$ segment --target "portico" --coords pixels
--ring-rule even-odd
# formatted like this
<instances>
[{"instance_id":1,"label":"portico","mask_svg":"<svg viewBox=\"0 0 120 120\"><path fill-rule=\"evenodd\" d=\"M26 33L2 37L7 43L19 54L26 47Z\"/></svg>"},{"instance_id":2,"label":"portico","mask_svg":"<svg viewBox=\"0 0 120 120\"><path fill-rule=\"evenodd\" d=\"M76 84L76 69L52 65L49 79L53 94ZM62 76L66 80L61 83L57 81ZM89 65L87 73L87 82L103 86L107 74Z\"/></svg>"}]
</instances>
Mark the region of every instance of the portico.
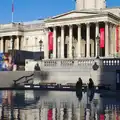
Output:
<instances>
[{"instance_id":1,"label":"portico","mask_svg":"<svg viewBox=\"0 0 120 120\"><path fill-rule=\"evenodd\" d=\"M14 50L18 50L21 49L21 45L23 44L22 40L22 36L16 35L18 36L15 35L11 35L13 36L4 36L0 37L0 51L4 53L7 53L9 51L7 50L12 50L12 47Z\"/></svg>"},{"instance_id":2,"label":"portico","mask_svg":"<svg viewBox=\"0 0 120 120\"><path fill-rule=\"evenodd\" d=\"M99 47L99 53L101 57L114 57L114 56L116 53L116 34L115 36L116 30L116 26L118 26L118 22L113 18L111 14L107 13L95 13L97 14L89 13L92 15L87 15L89 14L85 12L84 13L84 18L83 15L82 17L83 13L74 11L67 14L58 16L50 19L51 20L46 21L47 30L51 30L49 31L53 32L53 49L52 53L53 59L60 58L69 58L69 59L73 58L77 58L88 57L86 58L93 57L97 57L97 42L101 42L99 41L97 41L96 38L98 35L100 38L100 28L104 28L105 30L104 43L104 47L102 48ZM45 49L45 59L48 59L50 55L48 49ZM75 19L71 17L76 13L76 17ZM45 47L48 48L48 44L44 44ZM85 16L87 16L86 20L85 17ZM48 42L48 38L47 36L47 40Z\"/></svg>"}]
</instances>

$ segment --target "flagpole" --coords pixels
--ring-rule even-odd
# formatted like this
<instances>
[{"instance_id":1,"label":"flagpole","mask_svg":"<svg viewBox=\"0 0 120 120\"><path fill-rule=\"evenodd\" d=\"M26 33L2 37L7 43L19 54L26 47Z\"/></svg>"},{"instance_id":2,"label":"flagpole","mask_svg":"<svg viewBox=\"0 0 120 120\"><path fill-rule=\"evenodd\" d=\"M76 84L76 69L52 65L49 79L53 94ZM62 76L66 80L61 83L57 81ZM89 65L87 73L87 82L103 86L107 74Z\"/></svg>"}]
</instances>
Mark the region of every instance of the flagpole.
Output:
<instances>
[{"instance_id":1,"label":"flagpole","mask_svg":"<svg viewBox=\"0 0 120 120\"><path fill-rule=\"evenodd\" d=\"M14 20L14 0L12 0L12 24Z\"/></svg>"}]
</instances>

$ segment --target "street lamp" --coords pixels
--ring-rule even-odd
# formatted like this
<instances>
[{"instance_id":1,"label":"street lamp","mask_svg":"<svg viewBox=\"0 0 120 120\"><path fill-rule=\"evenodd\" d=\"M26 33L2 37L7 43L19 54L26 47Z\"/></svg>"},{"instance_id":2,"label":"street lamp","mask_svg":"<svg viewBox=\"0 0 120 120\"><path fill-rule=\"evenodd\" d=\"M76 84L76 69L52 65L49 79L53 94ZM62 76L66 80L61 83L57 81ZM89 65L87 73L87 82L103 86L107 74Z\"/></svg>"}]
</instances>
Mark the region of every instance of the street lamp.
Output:
<instances>
[{"instance_id":1,"label":"street lamp","mask_svg":"<svg viewBox=\"0 0 120 120\"><path fill-rule=\"evenodd\" d=\"M72 47L72 56L74 59L74 51L75 47L73 45Z\"/></svg>"},{"instance_id":2,"label":"street lamp","mask_svg":"<svg viewBox=\"0 0 120 120\"><path fill-rule=\"evenodd\" d=\"M41 39L39 42L40 47L40 51L41 53L42 45L43 41Z\"/></svg>"},{"instance_id":3,"label":"street lamp","mask_svg":"<svg viewBox=\"0 0 120 120\"><path fill-rule=\"evenodd\" d=\"M43 41L41 40L39 41L40 49L40 61L41 59L41 52Z\"/></svg>"},{"instance_id":4,"label":"street lamp","mask_svg":"<svg viewBox=\"0 0 120 120\"><path fill-rule=\"evenodd\" d=\"M99 46L100 42L100 37L98 36L96 37L97 47L97 59L99 59L100 55L100 50Z\"/></svg>"}]
</instances>

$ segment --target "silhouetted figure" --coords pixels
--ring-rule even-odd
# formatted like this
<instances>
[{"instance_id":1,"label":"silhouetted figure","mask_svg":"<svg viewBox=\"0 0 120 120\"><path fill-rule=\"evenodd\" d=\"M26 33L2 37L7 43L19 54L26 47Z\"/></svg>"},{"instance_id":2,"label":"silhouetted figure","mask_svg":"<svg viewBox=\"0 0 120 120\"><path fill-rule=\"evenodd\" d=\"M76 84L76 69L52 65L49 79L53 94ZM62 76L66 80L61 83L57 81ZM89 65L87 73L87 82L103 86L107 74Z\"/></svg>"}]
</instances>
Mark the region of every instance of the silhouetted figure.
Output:
<instances>
[{"instance_id":1,"label":"silhouetted figure","mask_svg":"<svg viewBox=\"0 0 120 120\"><path fill-rule=\"evenodd\" d=\"M95 88L93 80L90 78L89 80L88 89L88 93L89 101L91 102L94 96L94 86Z\"/></svg>"},{"instance_id":2,"label":"silhouetted figure","mask_svg":"<svg viewBox=\"0 0 120 120\"><path fill-rule=\"evenodd\" d=\"M90 77L88 87L90 89L94 88L94 83L92 79Z\"/></svg>"},{"instance_id":3,"label":"silhouetted figure","mask_svg":"<svg viewBox=\"0 0 120 120\"><path fill-rule=\"evenodd\" d=\"M34 68L35 71L40 71L41 70L39 64L37 63Z\"/></svg>"},{"instance_id":4,"label":"silhouetted figure","mask_svg":"<svg viewBox=\"0 0 120 120\"><path fill-rule=\"evenodd\" d=\"M83 83L81 78L79 78L76 84L76 95L79 100L80 102L82 98L82 87Z\"/></svg>"}]
</instances>

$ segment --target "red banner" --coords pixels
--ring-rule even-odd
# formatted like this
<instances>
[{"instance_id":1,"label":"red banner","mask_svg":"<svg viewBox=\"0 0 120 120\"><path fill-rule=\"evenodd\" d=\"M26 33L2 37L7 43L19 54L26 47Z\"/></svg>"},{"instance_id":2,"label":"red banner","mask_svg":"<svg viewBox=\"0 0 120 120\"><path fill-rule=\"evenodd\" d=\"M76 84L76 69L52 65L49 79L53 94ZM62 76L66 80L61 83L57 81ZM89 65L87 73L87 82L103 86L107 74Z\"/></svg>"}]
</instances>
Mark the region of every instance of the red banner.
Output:
<instances>
[{"instance_id":1,"label":"red banner","mask_svg":"<svg viewBox=\"0 0 120 120\"><path fill-rule=\"evenodd\" d=\"M104 48L104 44L105 40L104 41L105 33L105 29L104 28L100 28L100 48Z\"/></svg>"},{"instance_id":2,"label":"red banner","mask_svg":"<svg viewBox=\"0 0 120 120\"><path fill-rule=\"evenodd\" d=\"M119 52L119 27L117 25L116 30L116 52Z\"/></svg>"},{"instance_id":3,"label":"red banner","mask_svg":"<svg viewBox=\"0 0 120 120\"><path fill-rule=\"evenodd\" d=\"M49 51L53 50L53 32L49 32L48 37L48 47Z\"/></svg>"},{"instance_id":4,"label":"red banner","mask_svg":"<svg viewBox=\"0 0 120 120\"><path fill-rule=\"evenodd\" d=\"M102 113L100 116L100 120L105 120L105 117Z\"/></svg>"}]
</instances>

